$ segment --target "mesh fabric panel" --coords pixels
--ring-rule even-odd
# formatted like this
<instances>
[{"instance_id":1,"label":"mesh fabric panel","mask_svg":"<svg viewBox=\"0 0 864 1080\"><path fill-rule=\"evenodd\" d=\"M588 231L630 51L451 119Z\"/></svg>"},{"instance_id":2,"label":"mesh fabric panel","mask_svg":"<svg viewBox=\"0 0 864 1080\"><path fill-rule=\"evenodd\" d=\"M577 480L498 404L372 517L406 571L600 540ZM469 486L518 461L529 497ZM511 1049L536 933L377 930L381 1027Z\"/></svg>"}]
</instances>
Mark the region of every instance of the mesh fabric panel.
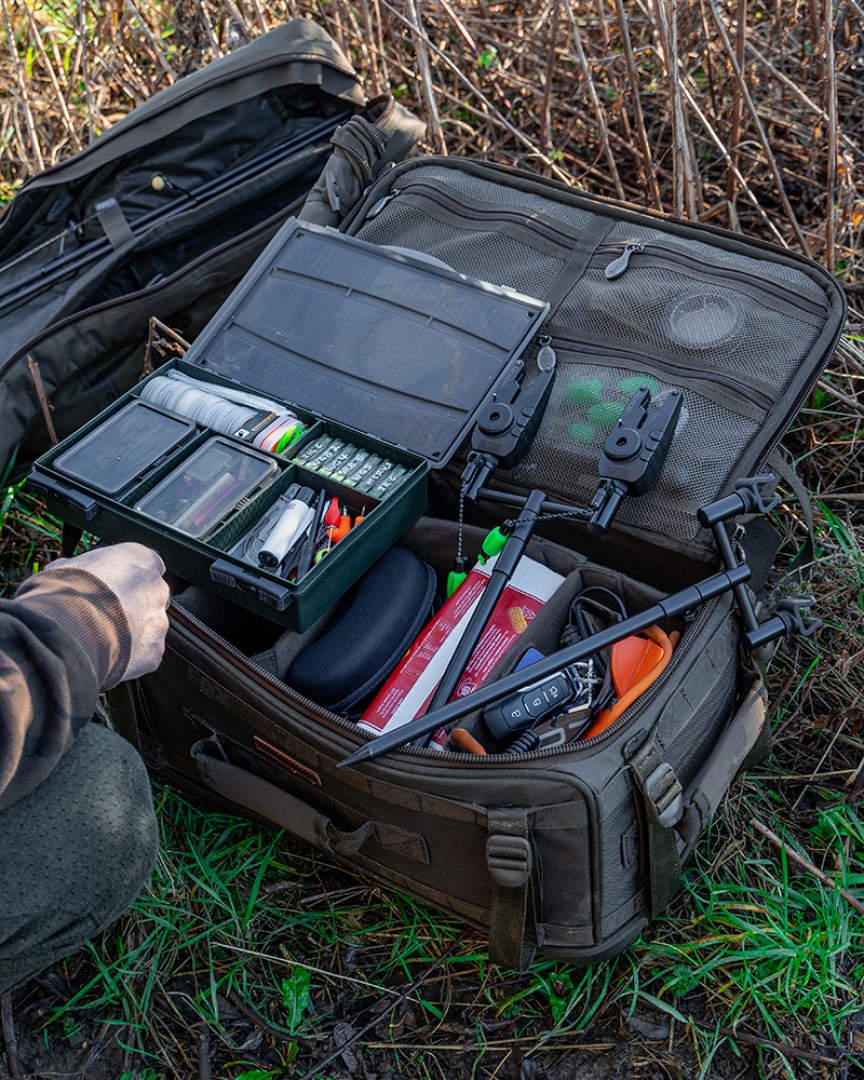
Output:
<instances>
[{"instance_id":1,"label":"mesh fabric panel","mask_svg":"<svg viewBox=\"0 0 864 1080\"><path fill-rule=\"evenodd\" d=\"M625 274L610 282L601 269L590 269L569 293L558 312L556 321L597 338L609 339L680 357L685 363L695 359L699 365L759 377L773 397L783 390L800 368L819 334L819 328L772 309L745 293L735 289L691 279L676 270L631 265Z\"/></svg>"},{"instance_id":2,"label":"mesh fabric panel","mask_svg":"<svg viewBox=\"0 0 864 1080\"><path fill-rule=\"evenodd\" d=\"M631 379L637 384L645 378L642 372L576 361L567 353L559 350L556 382L539 432L523 462L506 474L509 481L546 490L552 497L587 505L597 486L596 466L606 437L614 426L621 408L633 393ZM684 387L684 405L669 455L659 478L651 490L641 497L623 500L616 520L635 525L650 523L652 529L682 539L694 539L700 531L693 512L714 498L760 425ZM672 385L652 377L652 405L659 405Z\"/></svg>"}]
</instances>

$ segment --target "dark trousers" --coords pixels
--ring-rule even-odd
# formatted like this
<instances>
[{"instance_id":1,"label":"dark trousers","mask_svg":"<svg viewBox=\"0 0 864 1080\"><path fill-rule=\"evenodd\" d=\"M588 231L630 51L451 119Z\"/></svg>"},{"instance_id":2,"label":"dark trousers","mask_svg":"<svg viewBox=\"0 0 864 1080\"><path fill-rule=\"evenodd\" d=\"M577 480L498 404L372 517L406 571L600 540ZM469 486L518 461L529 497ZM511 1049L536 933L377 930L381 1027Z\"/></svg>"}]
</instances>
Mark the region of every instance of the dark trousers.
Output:
<instances>
[{"instance_id":1,"label":"dark trousers","mask_svg":"<svg viewBox=\"0 0 864 1080\"><path fill-rule=\"evenodd\" d=\"M132 903L149 877L157 853L158 835L149 780L138 754L127 742L111 731L91 723L60 762L54 772L27 796L0 812L0 994L77 949L112 922Z\"/></svg>"}]
</instances>

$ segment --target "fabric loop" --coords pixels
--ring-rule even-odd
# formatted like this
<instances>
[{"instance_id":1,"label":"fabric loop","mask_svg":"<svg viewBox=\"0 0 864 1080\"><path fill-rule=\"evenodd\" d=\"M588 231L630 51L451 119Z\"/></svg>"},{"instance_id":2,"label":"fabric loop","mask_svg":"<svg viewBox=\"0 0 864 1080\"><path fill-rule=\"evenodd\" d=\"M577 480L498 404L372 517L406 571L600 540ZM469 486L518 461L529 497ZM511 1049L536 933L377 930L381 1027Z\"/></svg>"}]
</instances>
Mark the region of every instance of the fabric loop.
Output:
<instances>
[{"instance_id":1,"label":"fabric loop","mask_svg":"<svg viewBox=\"0 0 864 1080\"><path fill-rule=\"evenodd\" d=\"M524 807L504 807L490 810L488 819L487 864L493 884L489 939L489 957L492 962L504 968L523 971L529 966L536 947L526 943L525 936L529 891L534 866L527 811Z\"/></svg>"}]
</instances>

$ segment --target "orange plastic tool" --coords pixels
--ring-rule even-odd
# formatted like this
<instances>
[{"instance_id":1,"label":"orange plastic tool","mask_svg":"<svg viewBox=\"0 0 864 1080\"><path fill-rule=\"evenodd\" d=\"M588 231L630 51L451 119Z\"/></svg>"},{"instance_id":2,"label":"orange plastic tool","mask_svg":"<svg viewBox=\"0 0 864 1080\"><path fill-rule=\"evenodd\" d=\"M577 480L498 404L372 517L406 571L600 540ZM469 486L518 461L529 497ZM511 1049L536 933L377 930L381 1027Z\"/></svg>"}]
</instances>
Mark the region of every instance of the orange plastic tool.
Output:
<instances>
[{"instance_id":1,"label":"orange plastic tool","mask_svg":"<svg viewBox=\"0 0 864 1080\"><path fill-rule=\"evenodd\" d=\"M640 634L630 636L612 645L610 666L617 699L611 707L603 711L580 738L585 739L592 738L609 728L623 713L659 676L668 664L679 635L670 638L658 625L653 625Z\"/></svg>"},{"instance_id":2,"label":"orange plastic tool","mask_svg":"<svg viewBox=\"0 0 864 1080\"><path fill-rule=\"evenodd\" d=\"M485 756L487 753L486 749L464 728L455 728L450 733L450 738L451 742L463 748L471 754Z\"/></svg>"},{"instance_id":3,"label":"orange plastic tool","mask_svg":"<svg viewBox=\"0 0 864 1080\"><path fill-rule=\"evenodd\" d=\"M329 532L335 545L337 543L351 532L352 524L350 516L344 506L337 525Z\"/></svg>"}]
</instances>

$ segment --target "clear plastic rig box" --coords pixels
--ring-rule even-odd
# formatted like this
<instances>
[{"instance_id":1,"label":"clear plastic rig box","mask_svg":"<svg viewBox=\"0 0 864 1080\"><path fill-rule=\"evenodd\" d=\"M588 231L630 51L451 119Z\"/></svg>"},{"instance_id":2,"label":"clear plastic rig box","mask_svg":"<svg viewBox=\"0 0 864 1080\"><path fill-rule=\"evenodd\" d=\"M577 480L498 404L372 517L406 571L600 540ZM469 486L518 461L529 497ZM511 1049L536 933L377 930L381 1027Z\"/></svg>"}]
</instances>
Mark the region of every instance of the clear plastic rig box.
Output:
<instances>
[{"instance_id":1,"label":"clear plastic rig box","mask_svg":"<svg viewBox=\"0 0 864 1080\"><path fill-rule=\"evenodd\" d=\"M169 362L37 462L27 482L67 525L109 540L136 540L157 549L171 572L300 631L331 607L426 510L428 470L444 466L459 448L498 382L515 370L548 311L545 303L466 276L410 252L390 250L292 219L287 222L181 360ZM319 560L298 572L295 547L277 567L262 565L257 553L298 490L316 507L334 500L360 522Z\"/></svg>"}]
</instances>

